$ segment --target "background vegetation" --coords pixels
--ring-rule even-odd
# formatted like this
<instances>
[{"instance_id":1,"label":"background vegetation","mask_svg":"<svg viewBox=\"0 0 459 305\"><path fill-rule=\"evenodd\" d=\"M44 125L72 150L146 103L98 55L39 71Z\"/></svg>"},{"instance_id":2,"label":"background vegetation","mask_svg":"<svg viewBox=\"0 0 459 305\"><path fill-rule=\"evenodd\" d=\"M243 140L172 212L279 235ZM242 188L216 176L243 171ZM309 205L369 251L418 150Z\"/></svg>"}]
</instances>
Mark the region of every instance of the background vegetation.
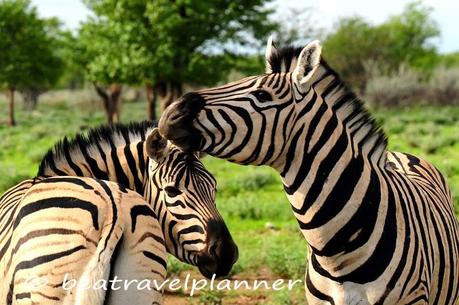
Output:
<instances>
[{"instance_id":1,"label":"background vegetation","mask_svg":"<svg viewBox=\"0 0 459 305\"><path fill-rule=\"evenodd\" d=\"M434 163L446 175L453 190L456 210L459 214L459 53L440 54L432 42L440 33L428 7L419 2L408 4L402 13L379 24L373 24L360 17L344 17L330 30L317 29L310 21L313 10L299 11L294 9L274 21L273 11L268 0L238 1L221 0L208 2L199 1L85 0L94 15L75 32L65 31L58 19L42 19L27 0L0 0L0 88L5 94L0 96L0 194L21 180L34 176L43 155L58 139L106 122L140 120L155 117L170 102L188 89L225 82L264 72L263 46L269 33L273 33L280 45L291 43L302 44L313 38L322 38L326 59L365 100L389 136L390 149L419 155ZM205 163L218 180L218 207L224 216L240 249L240 258L231 275L233 279L303 278L307 245L300 234L278 177L271 169L239 166L207 156ZM168 303L175 304L303 304L303 287L299 286L294 292L274 292L267 291L221 294L204 291L198 298L187 299L184 294L168 295ZM170 258L169 271L172 276L183 276L184 270L198 276L190 267ZM16 115L12 110L16 103Z\"/></svg>"}]
</instances>

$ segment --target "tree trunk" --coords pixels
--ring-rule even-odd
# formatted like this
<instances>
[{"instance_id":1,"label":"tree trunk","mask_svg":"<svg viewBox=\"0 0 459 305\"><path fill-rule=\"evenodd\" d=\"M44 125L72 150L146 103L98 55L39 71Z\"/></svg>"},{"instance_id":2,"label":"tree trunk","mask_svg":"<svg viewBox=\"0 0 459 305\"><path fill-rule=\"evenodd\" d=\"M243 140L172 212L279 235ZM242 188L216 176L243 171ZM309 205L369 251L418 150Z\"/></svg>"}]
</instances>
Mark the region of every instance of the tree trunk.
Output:
<instances>
[{"instance_id":1,"label":"tree trunk","mask_svg":"<svg viewBox=\"0 0 459 305\"><path fill-rule=\"evenodd\" d=\"M8 87L6 93L8 101L9 107L8 122L6 123L10 126L15 126L14 109L14 96L15 88L13 87Z\"/></svg>"},{"instance_id":2,"label":"tree trunk","mask_svg":"<svg viewBox=\"0 0 459 305\"><path fill-rule=\"evenodd\" d=\"M121 103L121 98L122 88L121 86L116 84L112 84L109 89L110 94L110 98L112 105L112 122L115 123L120 121Z\"/></svg>"},{"instance_id":3,"label":"tree trunk","mask_svg":"<svg viewBox=\"0 0 459 305\"><path fill-rule=\"evenodd\" d=\"M153 85L147 85L146 88L146 96L148 107L148 119L151 120L156 120L156 91Z\"/></svg>"},{"instance_id":4,"label":"tree trunk","mask_svg":"<svg viewBox=\"0 0 459 305\"><path fill-rule=\"evenodd\" d=\"M114 84L111 85L106 89L99 85L94 82L94 86L98 95L101 97L106 115L107 123L112 124L118 122L120 118L120 99L122 88L120 85Z\"/></svg>"},{"instance_id":5,"label":"tree trunk","mask_svg":"<svg viewBox=\"0 0 459 305\"><path fill-rule=\"evenodd\" d=\"M22 90L22 95L24 102L24 110L29 111L35 110L37 106L40 93L40 91L36 89L27 89L23 91Z\"/></svg>"},{"instance_id":6,"label":"tree trunk","mask_svg":"<svg viewBox=\"0 0 459 305\"><path fill-rule=\"evenodd\" d=\"M182 87L181 83L169 82L162 84L163 88L163 93L161 97L161 110L162 112L173 102L179 97L182 95Z\"/></svg>"}]
</instances>

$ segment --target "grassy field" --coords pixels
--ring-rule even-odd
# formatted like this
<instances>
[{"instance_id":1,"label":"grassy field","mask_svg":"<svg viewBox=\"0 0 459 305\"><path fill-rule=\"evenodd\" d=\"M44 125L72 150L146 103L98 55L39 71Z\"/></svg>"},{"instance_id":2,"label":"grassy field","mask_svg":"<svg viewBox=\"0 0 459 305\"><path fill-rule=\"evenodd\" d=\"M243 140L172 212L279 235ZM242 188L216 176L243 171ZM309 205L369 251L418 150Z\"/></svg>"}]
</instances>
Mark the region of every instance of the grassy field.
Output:
<instances>
[{"instance_id":1,"label":"grassy field","mask_svg":"<svg viewBox=\"0 0 459 305\"><path fill-rule=\"evenodd\" d=\"M211 172L216 176L218 183L217 203L239 247L240 257L232 273L232 279L268 279L281 278L302 279L305 267L306 244L300 234L279 180L275 172L269 168L263 167L259 168L239 166L207 156L205 163ZM54 142L65 135L70 135L104 122L104 117L98 102L82 101L66 102L66 97L42 100L37 110L32 112L23 112L19 102L17 115L18 127L10 128L0 124L0 193L23 179L34 175L41 157ZM389 145L392 150L412 153L426 158L435 164L447 177L454 193L456 211L459 211L459 107L423 107L411 109L379 110L374 112L376 116L389 136ZM290 292L254 291L246 291L242 294L205 292L194 298L187 298L185 292L167 296L170 304L223 304L240 304L303 304L303 289L301 285ZM145 103L124 104L122 116L123 121L144 119L146 112ZM174 259L169 260L169 272L174 276L182 276L192 268L180 263ZM0 109L7 109L4 99L0 98ZM0 112L0 122L6 120L6 113ZM192 274L196 276L196 270L191 270Z\"/></svg>"}]
</instances>

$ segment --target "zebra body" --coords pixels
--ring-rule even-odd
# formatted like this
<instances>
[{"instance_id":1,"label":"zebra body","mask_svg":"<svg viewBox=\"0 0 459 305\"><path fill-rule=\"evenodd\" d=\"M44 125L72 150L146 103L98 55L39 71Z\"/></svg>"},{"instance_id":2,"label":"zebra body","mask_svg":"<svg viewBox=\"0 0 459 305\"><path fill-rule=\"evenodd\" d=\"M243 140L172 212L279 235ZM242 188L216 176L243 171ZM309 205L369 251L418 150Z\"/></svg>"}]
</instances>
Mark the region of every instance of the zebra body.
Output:
<instances>
[{"instance_id":1,"label":"zebra body","mask_svg":"<svg viewBox=\"0 0 459 305\"><path fill-rule=\"evenodd\" d=\"M124 304L162 304L162 292L160 288L166 277L166 253L162 231L154 211L141 195L116 183L89 178L75 177L54 177L38 180L28 180L7 191L0 199L1 234L0 239L0 269L2 276L0 291L0 303L5 304L81 305ZM135 284L127 289L114 290L106 289L115 274L122 281L134 280L138 281L145 280L151 282L151 289L137 290ZM108 283L104 287L101 281Z\"/></svg>"},{"instance_id":2,"label":"zebra body","mask_svg":"<svg viewBox=\"0 0 459 305\"><path fill-rule=\"evenodd\" d=\"M387 151L386 137L352 91L348 89L333 70L321 58L321 46L316 40L303 48L288 48L278 49L269 40L267 50L267 73L218 87L189 93L171 105L164 113L159 124L160 133L185 151L199 150L240 164L269 165L279 172L287 195L300 228L309 245L309 258L306 279L306 297L309 304L432 304L453 305L457 301L459 290L459 225L454 212L450 191L442 175L429 163L411 155Z\"/></svg>"},{"instance_id":3,"label":"zebra body","mask_svg":"<svg viewBox=\"0 0 459 305\"><path fill-rule=\"evenodd\" d=\"M125 124L121 124L90 130L86 135L80 134L70 141L66 138L49 151L43 159L38 172L37 177L62 176L84 176L116 182L141 194L156 213L162 228L167 251L186 263L198 266L202 274L210 278L214 273L218 276L227 275L237 258L238 251L224 222L215 206L215 193L216 183L214 178L204 167L195 154L183 152L160 136L154 124L149 122Z\"/></svg>"}]
</instances>

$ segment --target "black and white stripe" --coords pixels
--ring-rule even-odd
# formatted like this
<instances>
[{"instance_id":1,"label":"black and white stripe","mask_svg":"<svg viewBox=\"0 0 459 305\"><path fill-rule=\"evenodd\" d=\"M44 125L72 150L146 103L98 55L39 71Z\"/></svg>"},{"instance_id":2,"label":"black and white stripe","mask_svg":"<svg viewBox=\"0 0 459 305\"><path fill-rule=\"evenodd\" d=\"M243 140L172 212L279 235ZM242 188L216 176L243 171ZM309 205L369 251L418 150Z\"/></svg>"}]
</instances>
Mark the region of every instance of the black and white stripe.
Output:
<instances>
[{"instance_id":1,"label":"black and white stripe","mask_svg":"<svg viewBox=\"0 0 459 305\"><path fill-rule=\"evenodd\" d=\"M166 278L166 252L162 231L155 213L141 195L116 183L90 178L68 176L24 181L6 192L0 199L0 217L1 221L0 246L0 270L2 277L0 288L0 303L8 305L17 304L57 305L72 304L92 304L96 305L109 304L144 304L162 304L162 290L154 288L140 292L133 288L125 290L110 290L110 285L106 296L106 289L84 289L85 282L91 285L102 280L108 282L115 275L121 280L147 280L161 284ZM75 279L80 285L71 287L67 283Z\"/></svg>"},{"instance_id":2,"label":"black and white stripe","mask_svg":"<svg viewBox=\"0 0 459 305\"><path fill-rule=\"evenodd\" d=\"M316 40L303 48L290 48L278 49L269 41L267 52L267 73L218 87L189 93L171 105L164 113L159 124L160 133L186 151L198 150L241 164L268 165L279 171L299 226L310 247L306 286L308 304L433 304L454 305L459 296L459 225L454 213L450 191L442 175L429 163L412 155L387 151L386 137L355 95L321 57L321 46Z\"/></svg>"}]
</instances>

